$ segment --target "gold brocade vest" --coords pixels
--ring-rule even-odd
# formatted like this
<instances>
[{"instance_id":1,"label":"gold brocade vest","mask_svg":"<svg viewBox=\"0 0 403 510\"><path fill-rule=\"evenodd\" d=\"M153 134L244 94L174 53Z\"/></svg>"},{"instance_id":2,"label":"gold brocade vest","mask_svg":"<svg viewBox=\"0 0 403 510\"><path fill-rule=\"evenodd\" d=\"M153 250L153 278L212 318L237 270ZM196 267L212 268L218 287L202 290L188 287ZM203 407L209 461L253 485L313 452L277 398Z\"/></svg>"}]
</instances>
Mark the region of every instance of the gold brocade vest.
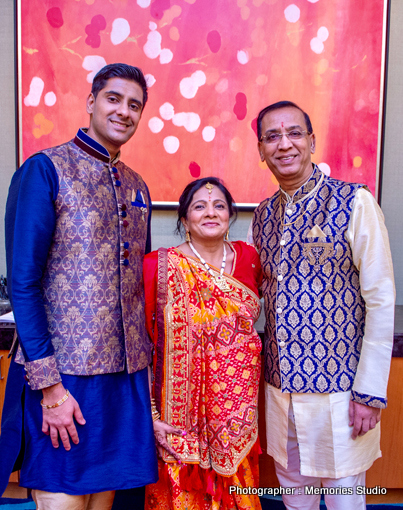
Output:
<instances>
[{"instance_id":1,"label":"gold brocade vest","mask_svg":"<svg viewBox=\"0 0 403 510\"><path fill-rule=\"evenodd\" d=\"M365 305L360 292L359 272L353 263L351 249L346 237L356 191L364 185L347 183L324 176L316 166L312 175L306 184L299 189L288 204L281 190L261 203L255 211L253 222L253 238L259 252L263 271L263 290L266 317L265 336L265 381L284 392L313 393L328 393L349 391L352 387L360 354L364 329Z\"/></svg>"},{"instance_id":2,"label":"gold brocade vest","mask_svg":"<svg viewBox=\"0 0 403 510\"><path fill-rule=\"evenodd\" d=\"M126 363L129 374L144 369L151 361L152 346L145 329L144 296L142 268L147 236L147 223L150 207L148 190L141 177L120 161L114 165L106 158L94 157L94 153L76 138L66 144L42 151L54 164L59 180L59 190L55 205L56 226L43 279L44 301L58 369L61 373L79 375L91 375L123 371Z\"/></svg>"}]
</instances>

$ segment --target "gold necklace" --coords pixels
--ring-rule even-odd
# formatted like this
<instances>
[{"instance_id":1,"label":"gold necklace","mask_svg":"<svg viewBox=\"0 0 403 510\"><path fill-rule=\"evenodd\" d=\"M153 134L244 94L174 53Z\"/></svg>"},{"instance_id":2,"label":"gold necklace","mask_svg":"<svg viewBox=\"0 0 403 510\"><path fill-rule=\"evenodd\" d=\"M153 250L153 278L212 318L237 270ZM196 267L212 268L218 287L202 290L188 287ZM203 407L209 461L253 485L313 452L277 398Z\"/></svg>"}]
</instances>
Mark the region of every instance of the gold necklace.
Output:
<instances>
[{"instance_id":1,"label":"gold necklace","mask_svg":"<svg viewBox=\"0 0 403 510\"><path fill-rule=\"evenodd\" d=\"M304 216L304 214L308 212L310 207L315 199L321 186L322 182L324 178L324 174L323 173L317 185L317 188L314 195L307 206L304 210L294 221L289 223L284 223L283 221L282 208L282 197L280 194L280 200L279 209L281 225L282 228L290 226L297 222L300 219Z\"/></svg>"}]
</instances>

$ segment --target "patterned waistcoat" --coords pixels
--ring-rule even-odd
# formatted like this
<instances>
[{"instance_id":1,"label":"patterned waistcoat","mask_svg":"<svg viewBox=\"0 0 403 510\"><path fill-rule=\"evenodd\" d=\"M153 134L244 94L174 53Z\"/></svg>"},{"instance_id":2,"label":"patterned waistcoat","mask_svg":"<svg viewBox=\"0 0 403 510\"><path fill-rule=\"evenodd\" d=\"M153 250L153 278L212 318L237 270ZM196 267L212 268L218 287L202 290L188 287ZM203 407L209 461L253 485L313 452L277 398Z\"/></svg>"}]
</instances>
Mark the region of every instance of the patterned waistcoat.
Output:
<instances>
[{"instance_id":1,"label":"patterned waistcoat","mask_svg":"<svg viewBox=\"0 0 403 510\"><path fill-rule=\"evenodd\" d=\"M142 369L151 362L151 345L145 329L144 296L142 270L147 234L147 223L150 205L148 191L141 177L120 161L113 166L109 157L95 150L84 142L92 140L80 131L75 139L63 145L42 151L54 164L59 180L59 191L55 205L56 217L56 226L43 279L44 299L58 370L64 374L87 375L118 372L124 370L126 361L129 374Z\"/></svg>"},{"instance_id":2,"label":"patterned waistcoat","mask_svg":"<svg viewBox=\"0 0 403 510\"><path fill-rule=\"evenodd\" d=\"M365 305L360 293L359 272L353 263L351 250L346 236L356 191L364 185L347 183L324 176L316 166L313 174L306 184L296 192L291 201L286 202L283 192L279 191L272 197L262 202L255 211L253 222L253 238L259 252L264 275L263 290L266 317L265 336L265 381L284 392L313 393L327 393L348 391L352 387L359 358L364 330Z\"/></svg>"}]
</instances>

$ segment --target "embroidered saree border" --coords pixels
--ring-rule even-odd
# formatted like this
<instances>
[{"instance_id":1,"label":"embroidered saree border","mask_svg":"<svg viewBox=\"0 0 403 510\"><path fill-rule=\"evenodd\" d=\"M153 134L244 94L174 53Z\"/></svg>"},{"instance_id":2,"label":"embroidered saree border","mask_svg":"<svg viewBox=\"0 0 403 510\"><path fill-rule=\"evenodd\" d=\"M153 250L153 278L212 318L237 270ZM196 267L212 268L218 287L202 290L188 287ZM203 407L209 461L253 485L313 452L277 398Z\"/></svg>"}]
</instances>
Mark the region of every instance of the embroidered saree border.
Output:
<instances>
[{"instance_id":1,"label":"embroidered saree border","mask_svg":"<svg viewBox=\"0 0 403 510\"><path fill-rule=\"evenodd\" d=\"M157 327L157 339L156 343L157 357L155 373L155 399L157 410L161 413L162 392L164 364L165 338L165 324L164 311L167 300L167 278L168 274L167 257L167 248L160 248L158 251L158 260L157 279L158 277L156 319Z\"/></svg>"},{"instance_id":2,"label":"embroidered saree border","mask_svg":"<svg viewBox=\"0 0 403 510\"><path fill-rule=\"evenodd\" d=\"M257 439L257 401L260 366L260 339L252 325L259 315L261 302L254 292L230 275L225 275L232 288L231 293L222 293L213 283L200 262L171 248L167 254L167 272L157 269L163 279L158 286L158 307L163 301L163 286L165 291L164 329L161 329L161 313L158 313L158 348L161 349L160 332L165 331L164 369L159 358L158 377L155 388L161 397L161 412L163 419L174 426L188 431L187 437L169 436L168 441L186 463L196 463L205 468L212 467L218 473L229 477L234 473ZM214 356L211 362L208 351L202 351L204 342L216 352L215 356L224 358L232 350L234 357L228 373L221 373ZM214 397L213 391L221 393L222 385L228 386L232 392L223 405L226 409L220 409L217 403L213 409L209 400ZM214 317L214 310L205 309L205 313L212 313L210 321L202 322L202 310L212 297L215 308L218 302L217 295L226 308L220 309L221 317ZM230 340L230 344L220 343L219 335L224 331ZM186 279L194 270L196 275L193 288ZM174 462L173 458L165 451L162 458L167 462ZM162 373L164 381L164 389L158 390ZM192 392L197 391L197 384L200 384L201 394L196 397ZM215 419L207 418L207 413L216 414ZM240 402L240 406L231 412L232 406ZM225 423L218 418L222 413L225 417ZM192 294L193 290L198 284L202 287ZM206 383L217 388L206 388ZM200 296L207 295L205 303ZM249 365L242 365L244 358ZM216 371L212 377L210 371ZM237 398L243 391L243 397Z\"/></svg>"}]
</instances>

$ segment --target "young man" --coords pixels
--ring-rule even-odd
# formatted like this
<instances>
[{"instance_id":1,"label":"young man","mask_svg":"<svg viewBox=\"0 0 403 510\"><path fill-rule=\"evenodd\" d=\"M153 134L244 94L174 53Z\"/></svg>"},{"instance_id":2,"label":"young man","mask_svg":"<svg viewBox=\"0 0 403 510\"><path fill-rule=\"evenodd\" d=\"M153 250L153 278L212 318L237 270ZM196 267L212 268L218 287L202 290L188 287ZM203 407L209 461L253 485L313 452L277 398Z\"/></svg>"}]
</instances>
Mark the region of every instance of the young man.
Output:
<instances>
[{"instance_id":1,"label":"young man","mask_svg":"<svg viewBox=\"0 0 403 510\"><path fill-rule=\"evenodd\" d=\"M24 393L24 416L25 452L21 469L21 485L30 488L39 510L111 509L115 490L139 487L157 481L157 469L148 384L148 365L151 360L151 345L145 329L142 272L143 257L150 249L150 224L151 204L148 189L141 177L119 160L120 148L134 135L147 99L147 86L142 72L137 68L124 64L111 64L103 68L95 77L87 102L90 124L88 129L80 129L74 139L60 146L44 150L28 159L12 178L6 210L6 240L9 292L17 326L19 345L15 360L17 364L23 364L26 374ZM7 465L10 470L18 454L19 442L9 453ZM7 424L3 430L2 443L7 442Z\"/></svg>"},{"instance_id":2,"label":"young man","mask_svg":"<svg viewBox=\"0 0 403 510\"><path fill-rule=\"evenodd\" d=\"M269 106L261 111L258 117L258 147L260 155L280 184L280 190L257 207L253 221L253 240L260 254L264 274L263 289L266 316L265 337L265 386L268 453L274 457L277 475L281 486L294 488L294 494L282 496L287 509L319 510L321 485L323 484L327 508L334 510L365 510L365 496L358 487L365 485L365 472L380 455L380 410L386 406L386 392L393 340L394 288L392 264L387 233L380 208L364 185L347 183L325 176L310 159L315 150L315 140L309 116L293 103L284 101Z\"/></svg>"}]
</instances>

